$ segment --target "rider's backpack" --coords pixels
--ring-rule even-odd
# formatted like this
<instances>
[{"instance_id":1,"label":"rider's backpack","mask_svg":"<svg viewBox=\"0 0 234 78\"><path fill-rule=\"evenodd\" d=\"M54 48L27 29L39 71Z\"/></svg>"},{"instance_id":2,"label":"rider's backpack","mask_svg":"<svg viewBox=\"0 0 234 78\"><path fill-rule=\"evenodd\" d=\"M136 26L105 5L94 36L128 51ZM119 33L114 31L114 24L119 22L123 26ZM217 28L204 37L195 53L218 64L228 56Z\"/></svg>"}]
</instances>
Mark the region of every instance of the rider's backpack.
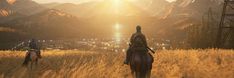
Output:
<instances>
[{"instance_id":1,"label":"rider's backpack","mask_svg":"<svg viewBox=\"0 0 234 78\"><path fill-rule=\"evenodd\" d=\"M148 52L148 49L147 49L145 44L143 40L144 40L143 37L144 39L143 35L136 35L133 42L133 48L137 51Z\"/></svg>"},{"instance_id":2,"label":"rider's backpack","mask_svg":"<svg viewBox=\"0 0 234 78\"><path fill-rule=\"evenodd\" d=\"M143 46L144 46L143 40L141 35L136 35L136 37L135 37L133 42L135 42L133 44L140 47Z\"/></svg>"}]
</instances>

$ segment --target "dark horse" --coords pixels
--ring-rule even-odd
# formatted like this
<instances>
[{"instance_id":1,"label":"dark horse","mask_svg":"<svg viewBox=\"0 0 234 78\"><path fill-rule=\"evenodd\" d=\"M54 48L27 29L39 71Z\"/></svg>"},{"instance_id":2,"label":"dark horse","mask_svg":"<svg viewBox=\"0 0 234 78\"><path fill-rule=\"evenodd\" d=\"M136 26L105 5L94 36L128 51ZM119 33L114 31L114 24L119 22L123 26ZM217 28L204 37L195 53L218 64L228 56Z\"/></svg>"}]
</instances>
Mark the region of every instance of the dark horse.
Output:
<instances>
[{"instance_id":1,"label":"dark horse","mask_svg":"<svg viewBox=\"0 0 234 78\"><path fill-rule=\"evenodd\" d=\"M37 50L31 49L32 50L28 50L27 54L26 52L26 57L29 57L24 60L27 60L25 64L24 62L24 65L27 66L28 62L31 62L30 68L32 69L33 68L33 64L37 64L36 65L38 64L38 59L39 59L36 52L37 52Z\"/></svg>"},{"instance_id":2,"label":"dark horse","mask_svg":"<svg viewBox=\"0 0 234 78\"><path fill-rule=\"evenodd\" d=\"M130 60L130 64L131 72L134 78L134 74L135 76L135 78L150 78L152 66L153 60L153 58L150 53L138 50L133 50L132 55Z\"/></svg>"}]
</instances>

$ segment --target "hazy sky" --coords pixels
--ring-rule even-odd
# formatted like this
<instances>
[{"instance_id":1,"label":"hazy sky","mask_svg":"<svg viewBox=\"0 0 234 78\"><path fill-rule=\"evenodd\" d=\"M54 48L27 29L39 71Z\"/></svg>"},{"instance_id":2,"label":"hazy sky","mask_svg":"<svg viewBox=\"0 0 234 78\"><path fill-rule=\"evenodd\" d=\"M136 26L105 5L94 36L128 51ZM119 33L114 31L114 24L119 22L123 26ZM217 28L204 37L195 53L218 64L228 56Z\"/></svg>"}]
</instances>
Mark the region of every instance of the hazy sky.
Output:
<instances>
[{"instance_id":1,"label":"hazy sky","mask_svg":"<svg viewBox=\"0 0 234 78\"><path fill-rule=\"evenodd\" d=\"M99 1L97 0L32 0L40 3L48 3L53 2L66 3L79 3L93 1ZM173 1L177 1L175 0L168 0L166 1L172 2Z\"/></svg>"},{"instance_id":2,"label":"hazy sky","mask_svg":"<svg viewBox=\"0 0 234 78\"><path fill-rule=\"evenodd\" d=\"M41 3L59 2L59 3L80 3L81 2L95 1L95 0L32 0ZM97 1L97 0L96 0Z\"/></svg>"}]
</instances>

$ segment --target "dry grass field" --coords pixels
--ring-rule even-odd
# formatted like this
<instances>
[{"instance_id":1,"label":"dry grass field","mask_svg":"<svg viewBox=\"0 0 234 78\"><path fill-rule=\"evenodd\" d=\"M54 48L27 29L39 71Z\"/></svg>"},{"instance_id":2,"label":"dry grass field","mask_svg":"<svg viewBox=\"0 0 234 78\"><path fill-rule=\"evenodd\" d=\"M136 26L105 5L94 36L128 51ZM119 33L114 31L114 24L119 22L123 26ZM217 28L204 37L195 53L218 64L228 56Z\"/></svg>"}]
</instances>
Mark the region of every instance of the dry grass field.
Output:
<instances>
[{"instance_id":1,"label":"dry grass field","mask_svg":"<svg viewBox=\"0 0 234 78\"><path fill-rule=\"evenodd\" d=\"M123 62L125 55L124 53L106 52L101 52L67 51L63 51L56 50L52 51L43 51L42 56L44 58L39 61L39 65L31 70L26 67L21 67L24 58L25 52L21 52L15 51L17 52L7 51L0 51L0 78L131 78L131 77L128 65L123 65ZM218 50L210 49L208 50L161 50L154 54L154 60L152 74L152 78L234 78L234 50Z\"/></svg>"}]
</instances>

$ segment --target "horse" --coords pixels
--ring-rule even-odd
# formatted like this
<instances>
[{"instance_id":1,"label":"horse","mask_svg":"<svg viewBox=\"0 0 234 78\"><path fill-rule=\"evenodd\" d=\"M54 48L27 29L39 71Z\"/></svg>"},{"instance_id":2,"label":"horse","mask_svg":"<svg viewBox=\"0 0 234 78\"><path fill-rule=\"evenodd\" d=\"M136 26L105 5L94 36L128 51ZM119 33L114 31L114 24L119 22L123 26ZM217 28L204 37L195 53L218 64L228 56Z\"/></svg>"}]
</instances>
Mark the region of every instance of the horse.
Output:
<instances>
[{"instance_id":1,"label":"horse","mask_svg":"<svg viewBox=\"0 0 234 78\"><path fill-rule=\"evenodd\" d=\"M37 50L31 49L32 50L28 50L27 54L25 54L29 56L28 61L29 62L31 62L30 68L32 69L34 64L37 65L38 64L38 60L39 58L37 54Z\"/></svg>"},{"instance_id":2,"label":"horse","mask_svg":"<svg viewBox=\"0 0 234 78\"><path fill-rule=\"evenodd\" d=\"M132 55L130 59L130 67L132 76L136 78L150 78L151 74L153 59L152 55L150 53L142 51L143 50L138 50L134 49L136 50L132 50Z\"/></svg>"}]
</instances>

